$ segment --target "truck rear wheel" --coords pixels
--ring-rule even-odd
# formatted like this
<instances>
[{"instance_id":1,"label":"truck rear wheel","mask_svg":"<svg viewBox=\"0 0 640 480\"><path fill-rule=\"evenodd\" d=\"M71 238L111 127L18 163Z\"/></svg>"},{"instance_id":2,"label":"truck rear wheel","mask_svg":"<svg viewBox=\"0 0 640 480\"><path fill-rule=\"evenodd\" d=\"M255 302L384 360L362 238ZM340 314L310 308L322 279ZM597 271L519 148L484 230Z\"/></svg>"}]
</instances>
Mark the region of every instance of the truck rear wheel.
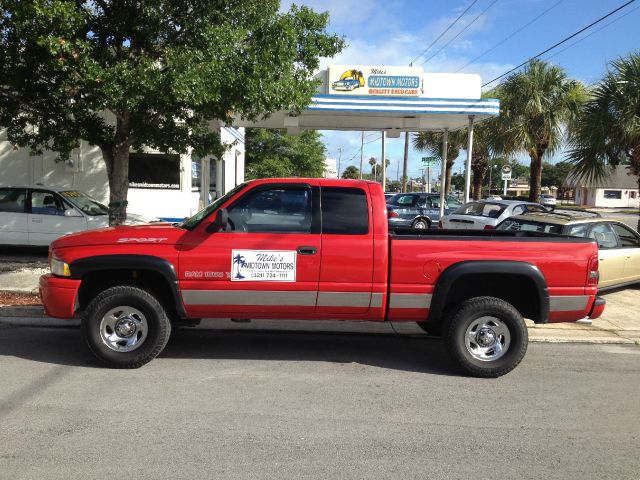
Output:
<instances>
[{"instance_id":1,"label":"truck rear wheel","mask_svg":"<svg viewBox=\"0 0 640 480\"><path fill-rule=\"evenodd\" d=\"M493 378L501 376L511 371L520 363L526 352L528 344L528 334L526 325L520 313L509 302L493 297L476 297L465 301L450 314L445 335L445 342L449 353L458 366L467 374L478 377Z\"/></svg>"},{"instance_id":2,"label":"truck rear wheel","mask_svg":"<svg viewBox=\"0 0 640 480\"><path fill-rule=\"evenodd\" d=\"M117 286L105 290L95 297L86 308L81 325L82 334L90 350L102 363L112 368L138 368L155 358L166 347L171 331L171 324L163 306L152 294L140 288L132 286Z\"/></svg>"}]
</instances>

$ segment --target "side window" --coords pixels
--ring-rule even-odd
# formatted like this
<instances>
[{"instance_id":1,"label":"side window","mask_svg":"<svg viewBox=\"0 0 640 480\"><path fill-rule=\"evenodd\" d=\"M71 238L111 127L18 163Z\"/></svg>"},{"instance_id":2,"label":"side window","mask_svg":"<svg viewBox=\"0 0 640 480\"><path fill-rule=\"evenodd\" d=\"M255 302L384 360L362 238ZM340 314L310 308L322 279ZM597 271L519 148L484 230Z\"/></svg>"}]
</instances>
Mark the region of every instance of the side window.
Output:
<instances>
[{"instance_id":1,"label":"side window","mask_svg":"<svg viewBox=\"0 0 640 480\"><path fill-rule=\"evenodd\" d=\"M605 249L616 248L618 247L618 243L614 232L610 225L605 223L596 223L592 228L589 237L595 239L597 243L599 248Z\"/></svg>"},{"instance_id":2,"label":"side window","mask_svg":"<svg viewBox=\"0 0 640 480\"><path fill-rule=\"evenodd\" d=\"M365 192L357 188L323 187L321 191L322 229L322 234L332 234L363 235L368 233L369 229L369 222L368 205Z\"/></svg>"},{"instance_id":3,"label":"side window","mask_svg":"<svg viewBox=\"0 0 640 480\"><path fill-rule=\"evenodd\" d=\"M24 213L25 208L26 190L13 188L0 188L0 212Z\"/></svg>"},{"instance_id":4,"label":"side window","mask_svg":"<svg viewBox=\"0 0 640 480\"><path fill-rule=\"evenodd\" d=\"M234 231L260 233L310 233L312 221L311 189L307 187L283 187L279 186L267 189L261 189L249 193L234 204L228 209L229 225L229 230Z\"/></svg>"},{"instance_id":5,"label":"side window","mask_svg":"<svg viewBox=\"0 0 640 480\"><path fill-rule=\"evenodd\" d=\"M416 204L417 196L413 195L404 195L399 197L398 197L395 202L397 205L404 206L413 206Z\"/></svg>"},{"instance_id":6,"label":"side window","mask_svg":"<svg viewBox=\"0 0 640 480\"><path fill-rule=\"evenodd\" d=\"M417 202L417 206L421 208L427 208L431 206L428 198L426 197L419 197Z\"/></svg>"},{"instance_id":7,"label":"side window","mask_svg":"<svg viewBox=\"0 0 640 480\"><path fill-rule=\"evenodd\" d=\"M64 215L65 206L60 198L52 192L38 191L33 191L31 194L31 210L33 214L50 215L56 215L60 216Z\"/></svg>"},{"instance_id":8,"label":"side window","mask_svg":"<svg viewBox=\"0 0 640 480\"><path fill-rule=\"evenodd\" d=\"M566 235L580 237L587 237L589 224L578 224L576 225L572 225L567 228Z\"/></svg>"},{"instance_id":9,"label":"side window","mask_svg":"<svg viewBox=\"0 0 640 480\"><path fill-rule=\"evenodd\" d=\"M525 207L521 205L514 207L513 212L512 210L512 215L519 215L524 213L525 209Z\"/></svg>"},{"instance_id":10,"label":"side window","mask_svg":"<svg viewBox=\"0 0 640 480\"><path fill-rule=\"evenodd\" d=\"M618 224L612 223L611 226L618 236L622 247L640 247L640 240L636 234L628 228Z\"/></svg>"}]
</instances>

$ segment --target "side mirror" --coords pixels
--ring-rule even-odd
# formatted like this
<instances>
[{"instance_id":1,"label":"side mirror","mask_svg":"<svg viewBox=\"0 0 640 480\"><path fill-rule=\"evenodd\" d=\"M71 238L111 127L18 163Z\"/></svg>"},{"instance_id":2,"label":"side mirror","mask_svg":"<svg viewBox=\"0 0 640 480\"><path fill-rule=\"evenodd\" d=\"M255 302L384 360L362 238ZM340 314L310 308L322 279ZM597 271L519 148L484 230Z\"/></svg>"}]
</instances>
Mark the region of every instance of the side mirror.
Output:
<instances>
[{"instance_id":1,"label":"side mirror","mask_svg":"<svg viewBox=\"0 0 640 480\"><path fill-rule=\"evenodd\" d=\"M80 217L83 215L80 213L73 208L69 208L64 211L64 216L67 217Z\"/></svg>"},{"instance_id":2,"label":"side mirror","mask_svg":"<svg viewBox=\"0 0 640 480\"><path fill-rule=\"evenodd\" d=\"M226 208L222 208L217 211L216 217L213 222L207 227L206 231L209 233L215 233L219 231L223 231L226 230L228 223L228 212Z\"/></svg>"}]
</instances>

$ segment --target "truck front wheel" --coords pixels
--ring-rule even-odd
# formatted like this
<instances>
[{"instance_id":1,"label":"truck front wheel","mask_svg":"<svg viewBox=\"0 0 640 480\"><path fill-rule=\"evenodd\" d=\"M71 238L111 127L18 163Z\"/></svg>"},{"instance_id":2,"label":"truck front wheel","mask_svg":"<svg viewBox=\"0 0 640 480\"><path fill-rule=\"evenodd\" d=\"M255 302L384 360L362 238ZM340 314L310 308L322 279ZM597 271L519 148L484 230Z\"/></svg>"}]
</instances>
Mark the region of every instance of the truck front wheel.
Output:
<instances>
[{"instance_id":1,"label":"truck front wheel","mask_svg":"<svg viewBox=\"0 0 640 480\"><path fill-rule=\"evenodd\" d=\"M171 324L163 306L152 294L140 288L132 286L116 286L104 290L91 301L84 312L81 325L82 334L91 352L105 365L112 368L138 368L155 358L166 347L171 331Z\"/></svg>"},{"instance_id":2,"label":"truck front wheel","mask_svg":"<svg viewBox=\"0 0 640 480\"><path fill-rule=\"evenodd\" d=\"M449 316L445 336L445 340L448 351L452 358L465 373L478 377L493 378L501 376L511 371L520 363L526 352L528 344L528 334L526 325L520 313L509 302L493 297L476 297L462 302Z\"/></svg>"}]
</instances>

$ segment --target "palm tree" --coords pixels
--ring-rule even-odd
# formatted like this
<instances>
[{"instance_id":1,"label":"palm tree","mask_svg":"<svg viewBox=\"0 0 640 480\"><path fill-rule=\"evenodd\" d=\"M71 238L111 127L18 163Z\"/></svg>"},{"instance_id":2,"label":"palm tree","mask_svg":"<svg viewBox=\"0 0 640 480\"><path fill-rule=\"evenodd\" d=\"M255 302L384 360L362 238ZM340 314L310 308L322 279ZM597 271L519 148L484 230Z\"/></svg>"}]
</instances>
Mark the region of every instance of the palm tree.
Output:
<instances>
[{"instance_id":1,"label":"palm tree","mask_svg":"<svg viewBox=\"0 0 640 480\"><path fill-rule=\"evenodd\" d=\"M568 78L564 69L541 60L532 60L523 71L512 74L496 88L496 92L501 101L501 115L498 120L502 126L503 142L510 147L507 153L526 152L531 159L530 188L529 200L538 202L540 198L542 161L543 155L553 153L561 147L565 127L575 121L586 98L586 90L580 82Z\"/></svg>"},{"instance_id":2,"label":"palm tree","mask_svg":"<svg viewBox=\"0 0 640 480\"><path fill-rule=\"evenodd\" d=\"M611 63L611 68L592 92L592 96L584 106L582 113L570 132L571 149L568 153L568 160L573 163L575 175L589 181L597 181L608 177L612 169L619 165L627 167L630 175L636 175L640 194L640 52L634 52ZM640 232L640 216L637 227Z\"/></svg>"},{"instance_id":3,"label":"palm tree","mask_svg":"<svg viewBox=\"0 0 640 480\"><path fill-rule=\"evenodd\" d=\"M467 145L467 134L465 130L449 131L448 138L445 192L449 195L451 187L451 182L452 168L455 161L459 155L461 149ZM443 139L443 132L421 132L413 135L413 145L415 149L426 152L442 160L443 156L443 151L442 147Z\"/></svg>"}]
</instances>

